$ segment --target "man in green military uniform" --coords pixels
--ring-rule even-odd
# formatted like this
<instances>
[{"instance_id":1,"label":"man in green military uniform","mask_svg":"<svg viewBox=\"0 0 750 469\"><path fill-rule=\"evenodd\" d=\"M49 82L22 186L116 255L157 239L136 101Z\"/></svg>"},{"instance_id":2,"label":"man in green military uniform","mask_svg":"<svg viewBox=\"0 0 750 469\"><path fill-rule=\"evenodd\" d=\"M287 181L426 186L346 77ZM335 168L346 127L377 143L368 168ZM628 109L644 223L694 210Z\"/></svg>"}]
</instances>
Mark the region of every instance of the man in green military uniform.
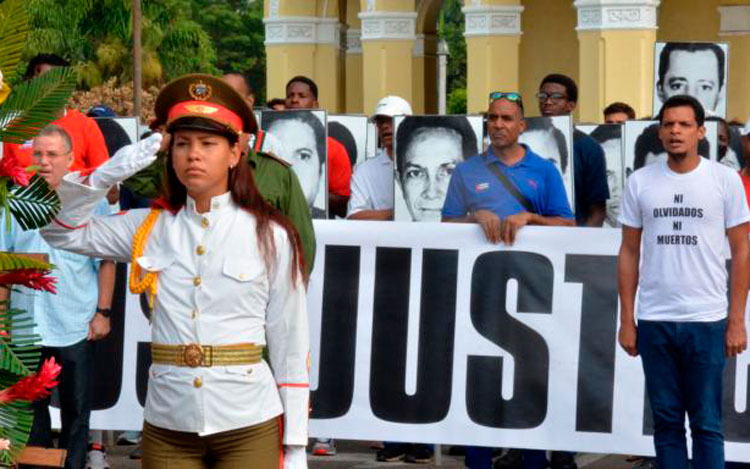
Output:
<instances>
[{"instance_id":1,"label":"man in green military uniform","mask_svg":"<svg viewBox=\"0 0 750 469\"><path fill-rule=\"evenodd\" d=\"M299 233L304 253L305 267L308 273L312 271L316 245L314 231L309 209L298 180L290 166L282 160L272 155L261 152L257 152L245 145L258 189L267 202L284 214L293 224ZM163 169L164 159L159 157L155 163L130 178L122 183L129 189L139 196L151 199L155 199L161 196L161 176Z\"/></svg>"}]
</instances>

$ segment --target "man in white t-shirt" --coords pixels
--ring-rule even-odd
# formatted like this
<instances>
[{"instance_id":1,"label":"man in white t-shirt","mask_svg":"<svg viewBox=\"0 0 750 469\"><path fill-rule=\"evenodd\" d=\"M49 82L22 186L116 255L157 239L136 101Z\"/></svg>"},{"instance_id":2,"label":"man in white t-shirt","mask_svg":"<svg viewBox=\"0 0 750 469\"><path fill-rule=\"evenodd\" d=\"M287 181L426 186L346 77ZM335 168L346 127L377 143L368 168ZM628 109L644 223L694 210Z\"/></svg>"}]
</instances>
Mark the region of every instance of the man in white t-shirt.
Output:
<instances>
[{"instance_id":1,"label":"man in white t-shirt","mask_svg":"<svg viewBox=\"0 0 750 469\"><path fill-rule=\"evenodd\" d=\"M393 118L398 115L412 115L411 105L405 100L397 96L386 96L379 101L372 118L377 126L379 140L382 147L376 156L361 163L355 167L351 181L351 196L348 203L347 218L363 220L389 220L393 219L394 193L394 164L393 141L394 135Z\"/></svg>"},{"instance_id":2,"label":"man in white t-shirt","mask_svg":"<svg viewBox=\"0 0 750 469\"><path fill-rule=\"evenodd\" d=\"M641 355L654 422L654 441L659 469L688 468L688 460L684 424L685 412L689 417L693 447L693 467L704 469L724 468L722 421L722 377L726 356L735 356L745 350L747 343L744 314L750 276L750 260L747 234L750 217L739 175L731 169L700 157L697 142L705 136L703 108L695 98L681 95L668 98L659 115L659 135L669 159L639 169L628 179L619 220L623 228L618 269L619 290L621 301L620 345L631 356ZM725 266L726 237L732 254L730 296L727 302L727 272ZM637 326L634 317L636 289L638 289Z\"/></svg>"}]
</instances>

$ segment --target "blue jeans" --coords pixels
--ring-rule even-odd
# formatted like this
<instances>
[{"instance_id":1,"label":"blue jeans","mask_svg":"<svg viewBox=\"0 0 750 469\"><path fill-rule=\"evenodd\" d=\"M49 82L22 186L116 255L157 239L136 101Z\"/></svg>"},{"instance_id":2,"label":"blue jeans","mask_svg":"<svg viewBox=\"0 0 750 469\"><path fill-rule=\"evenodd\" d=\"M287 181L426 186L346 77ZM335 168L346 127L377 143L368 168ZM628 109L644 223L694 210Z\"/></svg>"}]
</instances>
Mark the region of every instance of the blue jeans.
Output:
<instances>
[{"instance_id":1,"label":"blue jeans","mask_svg":"<svg viewBox=\"0 0 750 469\"><path fill-rule=\"evenodd\" d=\"M724 445L722 429L722 376L725 363L725 340L726 320L712 322L689 322L639 321L637 345L641 355L654 422L654 441L659 469L682 469L689 467L684 426L685 412L689 418L693 447L693 467L704 469L724 469Z\"/></svg>"}]
</instances>

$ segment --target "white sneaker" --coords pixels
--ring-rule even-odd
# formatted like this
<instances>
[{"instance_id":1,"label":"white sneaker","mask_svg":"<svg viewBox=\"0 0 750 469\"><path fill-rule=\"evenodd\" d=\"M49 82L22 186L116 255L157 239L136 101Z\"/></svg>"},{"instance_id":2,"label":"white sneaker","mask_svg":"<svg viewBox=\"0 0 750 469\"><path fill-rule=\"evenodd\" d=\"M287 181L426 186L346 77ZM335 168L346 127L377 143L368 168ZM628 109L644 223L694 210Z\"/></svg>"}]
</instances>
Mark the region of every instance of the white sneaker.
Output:
<instances>
[{"instance_id":1,"label":"white sneaker","mask_svg":"<svg viewBox=\"0 0 750 469\"><path fill-rule=\"evenodd\" d=\"M107 455L104 449L101 445L95 444L90 446L87 455L86 469L111 469L108 461Z\"/></svg>"}]
</instances>

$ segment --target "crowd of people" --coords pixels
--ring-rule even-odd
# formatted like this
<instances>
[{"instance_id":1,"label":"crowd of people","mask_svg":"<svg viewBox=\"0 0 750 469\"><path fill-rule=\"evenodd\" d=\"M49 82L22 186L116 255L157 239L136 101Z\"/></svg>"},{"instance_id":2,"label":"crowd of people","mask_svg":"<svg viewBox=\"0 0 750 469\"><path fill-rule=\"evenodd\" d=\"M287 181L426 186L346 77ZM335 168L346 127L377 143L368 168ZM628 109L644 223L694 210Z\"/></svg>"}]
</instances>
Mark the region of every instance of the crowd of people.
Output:
<instances>
[{"instance_id":1,"label":"crowd of people","mask_svg":"<svg viewBox=\"0 0 750 469\"><path fill-rule=\"evenodd\" d=\"M154 308L152 358L142 437L144 467L306 468L309 354L305 288L316 253L312 219L326 216L316 201L324 196L328 217L349 220L394 220L394 183L419 186L417 191L443 194L444 202L435 207L427 195L409 206L412 215L445 222L478 224L489 242L511 244L526 225L603 227L610 197L604 141L576 130L573 136L574 207L570 204L560 171L545 150L520 142L528 128L523 96L511 90L491 92L486 113L487 145L444 143L457 156L437 169L408 158L409 144L394 150L396 116L413 116L411 104L399 96L384 96L369 116L377 128L378 154L354 166L344 144L328 135L319 145L326 129L305 112L268 113L256 123L253 88L240 73L221 76L188 75L166 85L157 99L153 134L130 146L108 149L95 120L69 108L25 145L3 144L3 153L31 166L59 193L64 207L50 226L24 232L14 223L0 235L0 249L47 254L57 269L58 296L23 289L12 293L11 301L32 313L42 339L42 358L53 356L62 364L59 389L62 424L60 446L68 449L66 468L109 468L98 432L89 432L93 359L98 341L109 334L116 262L131 262L130 291L147 294ZM701 157L699 145L705 134L705 112L699 100L683 94L665 95L656 130L667 156L633 173L627 180L619 220L624 231L619 266L621 309L620 345L631 355L641 354L655 425L656 460L642 460L643 467L687 468L683 417L691 418L694 468L724 468L721 426L721 377L726 357L740 354L746 347L744 309L749 280L748 238L750 169L738 173ZM537 450L463 447L468 468L576 469L575 453ZM553 73L542 79L535 99L541 116L571 116L578 103L578 87L571 77ZM286 84L286 97L268 101L268 110L318 110L318 86L309 77L295 76ZM377 461L427 463L434 459L432 445L383 441L376 454ZM30 445L51 446L49 400L36 403ZM445 131L436 126L397 137L418 146L430 131L433 139L464 132L459 124ZM620 123L637 118L631 106L617 102L602 110L605 123ZM30 62L27 79L67 63L58 57L43 54ZM132 193L133 180L152 178L157 153L163 155L155 193ZM720 246L727 235L732 252L730 299ZM316 439L311 454L329 457L337 452L333 439ZM673 233L675 216L659 216L659 207L676 214L682 206L692 208L679 215L680 233ZM727 152L729 127L721 120L718 153ZM744 161L750 158L750 121L743 131ZM637 287L641 292L637 313L634 300Z\"/></svg>"}]
</instances>

